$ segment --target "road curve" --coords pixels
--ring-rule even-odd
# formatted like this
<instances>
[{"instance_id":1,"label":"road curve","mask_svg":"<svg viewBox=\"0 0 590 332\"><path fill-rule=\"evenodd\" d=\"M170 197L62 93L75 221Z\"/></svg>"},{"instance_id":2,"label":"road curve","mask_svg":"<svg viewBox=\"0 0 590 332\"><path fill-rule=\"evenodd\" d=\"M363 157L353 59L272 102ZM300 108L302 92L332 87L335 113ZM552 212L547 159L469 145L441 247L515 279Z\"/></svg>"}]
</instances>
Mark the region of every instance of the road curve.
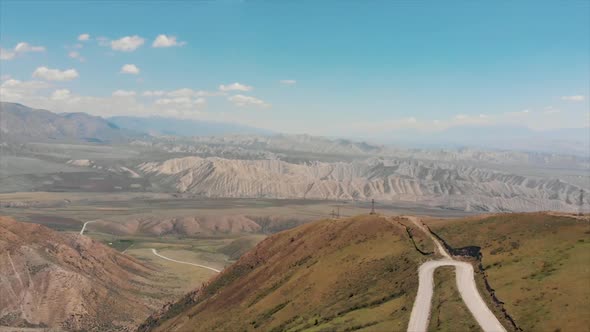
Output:
<instances>
[{"instance_id":1,"label":"road curve","mask_svg":"<svg viewBox=\"0 0 590 332\"><path fill-rule=\"evenodd\" d=\"M445 258L438 260L434 260L428 261L422 264L419 269L419 283L418 292L413 306L407 331L410 332L426 332L428 328L430 316L434 285L434 271L441 266L455 266L455 271L457 288L465 304L482 329L486 332L506 332L506 330L488 307L478 291L475 281L473 266L468 263L452 259L443 246L417 218L413 217L408 217L414 224L424 232L429 235L434 242L438 252Z\"/></svg>"},{"instance_id":2,"label":"road curve","mask_svg":"<svg viewBox=\"0 0 590 332\"><path fill-rule=\"evenodd\" d=\"M158 253L157 250L152 248L151 250L153 254L163 259L177 263L190 265L207 269L211 270L218 273L221 272L220 270L210 267L198 264L187 262L177 260L169 258Z\"/></svg>"},{"instance_id":3,"label":"road curve","mask_svg":"<svg viewBox=\"0 0 590 332\"><path fill-rule=\"evenodd\" d=\"M86 221L83 225L83 226L79 234L82 235L83 235L84 232L86 227L87 227L87 224L92 223L100 220L98 219L96 220Z\"/></svg>"},{"instance_id":4,"label":"road curve","mask_svg":"<svg viewBox=\"0 0 590 332\"><path fill-rule=\"evenodd\" d=\"M473 266L469 263L448 259L429 261L421 265L419 269L419 284L418 293L412 310L407 332L422 332L427 331L429 323L434 284L433 274L438 267L445 266L455 266L456 282L458 289L463 300L467 307L483 330L487 332L505 332L506 330L501 324L489 308L479 293L475 282L474 275Z\"/></svg>"}]
</instances>

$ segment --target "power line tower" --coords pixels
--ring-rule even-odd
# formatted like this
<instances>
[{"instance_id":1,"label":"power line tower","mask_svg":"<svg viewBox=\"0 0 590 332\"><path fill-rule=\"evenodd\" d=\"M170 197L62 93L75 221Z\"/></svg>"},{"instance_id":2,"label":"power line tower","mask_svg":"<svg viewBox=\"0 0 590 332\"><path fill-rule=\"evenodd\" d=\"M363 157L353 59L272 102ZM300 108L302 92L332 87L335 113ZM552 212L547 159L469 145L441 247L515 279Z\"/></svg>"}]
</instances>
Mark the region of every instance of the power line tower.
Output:
<instances>
[{"instance_id":1,"label":"power line tower","mask_svg":"<svg viewBox=\"0 0 590 332\"><path fill-rule=\"evenodd\" d=\"M371 204L372 208L371 206L371 210L370 215L374 215L376 214L375 209L375 203L374 199L372 199Z\"/></svg>"},{"instance_id":2,"label":"power line tower","mask_svg":"<svg viewBox=\"0 0 590 332\"><path fill-rule=\"evenodd\" d=\"M579 216L583 216L583 206L584 200L583 202L584 194L584 190L582 189L580 189L579 200L579 210L578 214Z\"/></svg>"}]
</instances>

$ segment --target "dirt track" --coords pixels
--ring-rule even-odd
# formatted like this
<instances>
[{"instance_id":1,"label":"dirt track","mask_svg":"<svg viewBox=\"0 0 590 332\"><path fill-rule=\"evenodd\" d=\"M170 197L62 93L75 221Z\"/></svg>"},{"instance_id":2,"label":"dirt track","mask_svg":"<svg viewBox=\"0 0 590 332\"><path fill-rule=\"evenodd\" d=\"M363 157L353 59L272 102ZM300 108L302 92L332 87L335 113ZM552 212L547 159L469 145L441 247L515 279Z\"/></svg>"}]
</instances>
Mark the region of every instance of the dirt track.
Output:
<instances>
[{"instance_id":1,"label":"dirt track","mask_svg":"<svg viewBox=\"0 0 590 332\"><path fill-rule=\"evenodd\" d=\"M177 260L169 258L158 253L156 249L151 249L153 254L163 259L177 263L190 265L207 269L211 270L218 273L221 272L221 271L214 268L203 265L187 262Z\"/></svg>"},{"instance_id":2,"label":"dirt track","mask_svg":"<svg viewBox=\"0 0 590 332\"><path fill-rule=\"evenodd\" d=\"M434 285L433 274L437 267L444 266L455 266L456 281L459 292L465 304L483 330L487 332L505 332L506 330L488 307L479 293L475 282L474 275L473 266L466 262L455 260L448 254L442 245L424 226L417 218L409 217L410 220L430 236L436 245L438 252L445 258L438 260L434 260L428 261L422 264L419 269L419 285L418 292L413 306L407 332L423 332L427 331L429 323Z\"/></svg>"}]
</instances>

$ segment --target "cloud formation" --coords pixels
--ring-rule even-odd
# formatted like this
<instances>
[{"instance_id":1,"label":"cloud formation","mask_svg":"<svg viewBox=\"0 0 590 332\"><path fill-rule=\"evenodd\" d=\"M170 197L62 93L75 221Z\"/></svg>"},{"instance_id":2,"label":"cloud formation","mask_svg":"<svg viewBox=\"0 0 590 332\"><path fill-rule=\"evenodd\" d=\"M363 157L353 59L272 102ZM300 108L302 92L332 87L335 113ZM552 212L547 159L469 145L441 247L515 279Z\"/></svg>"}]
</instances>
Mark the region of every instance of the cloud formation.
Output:
<instances>
[{"instance_id":1,"label":"cloud formation","mask_svg":"<svg viewBox=\"0 0 590 332\"><path fill-rule=\"evenodd\" d=\"M39 78L50 81L67 81L75 79L79 77L78 72L74 69L61 70L57 69L52 69L42 66L44 67L39 67L34 71L32 77Z\"/></svg>"},{"instance_id":2,"label":"cloud formation","mask_svg":"<svg viewBox=\"0 0 590 332\"><path fill-rule=\"evenodd\" d=\"M90 35L86 33L82 34L80 34L77 39L79 40L77 41L88 41L90 39Z\"/></svg>"},{"instance_id":3,"label":"cloud formation","mask_svg":"<svg viewBox=\"0 0 590 332\"><path fill-rule=\"evenodd\" d=\"M575 102L581 102L585 100L585 96L583 95L571 95L569 96L563 96L562 95L561 100Z\"/></svg>"},{"instance_id":4,"label":"cloud formation","mask_svg":"<svg viewBox=\"0 0 590 332\"><path fill-rule=\"evenodd\" d=\"M52 93L51 98L53 100L65 100L70 98L71 94L70 90L66 89L60 89L56 90Z\"/></svg>"},{"instance_id":5,"label":"cloud formation","mask_svg":"<svg viewBox=\"0 0 590 332\"><path fill-rule=\"evenodd\" d=\"M152 97L163 96L165 93L165 91L159 90L155 90L151 91L144 91L142 94L142 96L147 97Z\"/></svg>"},{"instance_id":6,"label":"cloud formation","mask_svg":"<svg viewBox=\"0 0 590 332\"><path fill-rule=\"evenodd\" d=\"M79 60L80 62L84 62L85 60L78 51L70 51L67 56L73 59Z\"/></svg>"},{"instance_id":7,"label":"cloud formation","mask_svg":"<svg viewBox=\"0 0 590 332\"><path fill-rule=\"evenodd\" d=\"M192 99L188 97L179 97L175 98L161 98L156 100L155 103L157 105L161 105L177 107L186 108L192 108L194 107L198 108L202 107L206 105L206 101L204 98L200 98Z\"/></svg>"},{"instance_id":8,"label":"cloud formation","mask_svg":"<svg viewBox=\"0 0 590 332\"><path fill-rule=\"evenodd\" d=\"M136 93L135 91L121 90L117 90L112 93L113 98L114 97L132 97L136 95Z\"/></svg>"},{"instance_id":9,"label":"cloud formation","mask_svg":"<svg viewBox=\"0 0 590 332\"><path fill-rule=\"evenodd\" d=\"M128 74L137 75L140 73L140 70L136 65L132 64L126 64L124 65L123 65L120 71L120 73L124 74Z\"/></svg>"},{"instance_id":10,"label":"cloud formation","mask_svg":"<svg viewBox=\"0 0 590 332\"><path fill-rule=\"evenodd\" d=\"M22 54L34 52L44 52L46 49L42 46L33 46L26 42L19 42L12 50L0 48L0 60L11 60Z\"/></svg>"},{"instance_id":11,"label":"cloud formation","mask_svg":"<svg viewBox=\"0 0 590 332\"><path fill-rule=\"evenodd\" d=\"M236 82L235 83L224 85L223 84L219 86L219 90L222 91L226 92L231 91L249 91L253 90L253 87Z\"/></svg>"},{"instance_id":12,"label":"cloud formation","mask_svg":"<svg viewBox=\"0 0 590 332\"><path fill-rule=\"evenodd\" d=\"M132 52L144 44L145 41L146 40L136 35L132 36L128 36L120 38L121 39L111 41L110 44L111 48L116 51L127 52Z\"/></svg>"},{"instance_id":13,"label":"cloud formation","mask_svg":"<svg viewBox=\"0 0 590 332\"><path fill-rule=\"evenodd\" d=\"M181 97L211 97L227 95L225 94L227 93L216 91L194 90L189 88L183 88L169 91L158 90L152 91L144 91L141 96L148 97L159 97L164 96L176 98Z\"/></svg>"},{"instance_id":14,"label":"cloud formation","mask_svg":"<svg viewBox=\"0 0 590 332\"><path fill-rule=\"evenodd\" d=\"M253 106L267 108L271 106L271 105L260 99L254 97L237 94L239 95L234 95L229 97L228 100L238 107L244 107Z\"/></svg>"},{"instance_id":15,"label":"cloud formation","mask_svg":"<svg viewBox=\"0 0 590 332\"><path fill-rule=\"evenodd\" d=\"M280 80L279 83L285 85L293 85L297 83L297 81L295 80L290 79L286 79L284 80Z\"/></svg>"},{"instance_id":16,"label":"cloud formation","mask_svg":"<svg viewBox=\"0 0 590 332\"><path fill-rule=\"evenodd\" d=\"M161 34L156 37L152 44L152 47L157 48L164 48L169 47L182 46L186 45L186 42L182 41L177 41L177 37L175 36L168 36L164 34Z\"/></svg>"}]
</instances>

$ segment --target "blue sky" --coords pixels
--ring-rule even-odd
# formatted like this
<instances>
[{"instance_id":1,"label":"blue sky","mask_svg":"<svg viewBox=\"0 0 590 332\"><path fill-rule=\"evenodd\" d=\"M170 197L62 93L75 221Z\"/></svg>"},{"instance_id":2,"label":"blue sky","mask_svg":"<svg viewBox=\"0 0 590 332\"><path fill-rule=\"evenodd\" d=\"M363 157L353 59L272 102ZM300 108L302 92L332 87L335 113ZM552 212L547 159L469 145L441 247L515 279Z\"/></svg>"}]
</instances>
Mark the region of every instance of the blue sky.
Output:
<instances>
[{"instance_id":1,"label":"blue sky","mask_svg":"<svg viewBox=\"0 0 590 332\"><path fill-rule=\"evenodd\" d=\"M16 1L1 0L0 29L2 99L61 112L83 111L104 116L124 114L142 116L156 115L237 122L285 132L346 136L367 136L407 128L434 131L460 125L523 125L538 129L581 127L589 125L590 55L590 1L448 2L420 1L181 1L165 2L131 1L124 2ZM152 47L158 35L166 35L168 47ZM140 73L120 73L125 64L134 65ZM144 42L139 46L121 38L134 36ZM81 34L89 34L88 41L77 40ZM144 96L146 91L160 91L156 95Z\"/></svg>"}]
</instances>

